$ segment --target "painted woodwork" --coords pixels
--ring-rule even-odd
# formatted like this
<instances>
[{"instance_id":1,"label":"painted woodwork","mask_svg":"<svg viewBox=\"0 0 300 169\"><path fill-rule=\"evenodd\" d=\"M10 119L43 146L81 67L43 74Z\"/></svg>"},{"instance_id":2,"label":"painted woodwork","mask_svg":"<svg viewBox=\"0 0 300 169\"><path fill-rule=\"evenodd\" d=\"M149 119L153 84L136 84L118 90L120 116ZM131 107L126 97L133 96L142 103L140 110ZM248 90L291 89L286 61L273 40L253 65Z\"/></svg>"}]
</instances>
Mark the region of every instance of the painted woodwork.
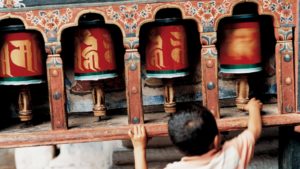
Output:
<instances>
[{"instance_id":1,"label":"painted woodwork","mask_svg":"<svg viewBox=\"0 0 300 169\"><path fill-rule=\"evenodd\" d=\"M140 55L138 51L139 39L138 37L130 37L125 39L124 43L126 43L124 45L126 49L125 54L125 69L126 87L126 91L127 105L128 105L127 109L129 117L128 118L128 123L131 124L135 124L142 123L144 122L144 118L142 105L141 88L141 68Z\"/></svg>"},{"instance_id":2,"label":"painted woodwork","mask_svg":"<svg viewBox=\"0 0 300 169\"><path fill-rule=\"evenodd\" d=\"M45 139L50 144L73 142L80 142L113 139L127 139L127 125L111 129L102 128L98 129L68 130L68 124L65 93L65 72L61 55L61 38L64 30L78 26L79 18L86 13L93 13L101 15L104 19L105 24L115 25L120 29L125 50L124 59L124 68L126 99L126 105L129 124L144 123L144 112L143 93L144 87L149 81L143 77L143 65L142 61L144 57L139 50L141 40L140 35L142 26L148 23L154 22L157 12L163 9L170 8L179 10L183 20L191 20L196 23L201 45L201 54L192 57L199 57L201 70L197 70L202 82L195 83L200 91L196 91L199 96L195 100L200 101L211 110L215 117L219 118L218 123L222 131L246 127L246 118L221 119L221 113L219 99L228 94L222 85L226 82L220 80L218 67L219 65L217 44L218 40L218 24L223 18L231 16L236 5L246 1L241 0L212 0L198 1L194 0L186 1L155 0L145 1L122 0L116 1L107 0L101 2L94 0L38 1L22 0L6 1L0 0L0 20L14 18L21 20L27 30L35 30L42 35L45 45L45 49L48 56L46 61L52 129L53 137L41 132L34 136L26 134L23 141L20 135L19 142L13 142L8 138L0 144L4 144L8 147L26 145L39 145ZM269 126L276 125L296 124L300 123L299 110L299 94L296 90L299 84L298 75L298 62L299 56L298 47L299 41L295 35L295 30L299 30L299 13L297 14L298 1L255 0L248 1L257 4L258 15L268 15L272 17L276 41L275 58L276 67L277 103L279 115L264 118L264 124ZM155 124L147 123L151 136L167 135L165 123ZM63 141L65 134L69 134L70 140ZM94 138L82 134L87 130ZM110 131L112 133L98 134L102 132ZM298 98L298 106L295 99ZM29 139L35 139L31 143ZM72 7L67 6L73 3Z\"/></svg>"},{"instance_id":3,"label":"painted woodwork","mask_svg":"<svg viewBox=\"0 0 300 169\"><path fill-rule=\"evenodd\" d=\"M64 86L64 80L62 60L60 56L61 48L60 43L46 43L46 51L48 55L46 62L47 71L48 89L48 90L50 109L51 125L53 130L62 130L67 129L68 125L67 124L67 119L65 109L65 98L64 93L65 95Z\"/></svg>"},{"instance_id":4,"label":"painted woodwork","mask_svg":"<svg viewBox=\"0 0 300 169\"><path fill-rule=\"evenodd\" d=\"M290 113L295 111L296 107L295 89L295 85L294 62L294 55L293 51L294 51L292 39L293 35L291 27L286 27L282 28L277 28L275 29L276 41L277 39L276 46L276 55L277 79L277 88L282 92L278 92L278 97L279 95L278 102L279 102L278 107L279 111L283 113Z\"/></svg>"},{"instance_id":5,"label":"painted woodwork","mask_svg":"<svg viewBox=\"0 0 300 169\"><path fill-rule=\"evenodd\" d=\"M202 47L201 51L202 75L202 80L203 104L213 113L216 118L220 118L219 99L219 93L218 76L217 78L218 70L218 53L215 44L217 39L216 36L216 32L203 32L200 36Z\"/></svg>"}]
</instances>

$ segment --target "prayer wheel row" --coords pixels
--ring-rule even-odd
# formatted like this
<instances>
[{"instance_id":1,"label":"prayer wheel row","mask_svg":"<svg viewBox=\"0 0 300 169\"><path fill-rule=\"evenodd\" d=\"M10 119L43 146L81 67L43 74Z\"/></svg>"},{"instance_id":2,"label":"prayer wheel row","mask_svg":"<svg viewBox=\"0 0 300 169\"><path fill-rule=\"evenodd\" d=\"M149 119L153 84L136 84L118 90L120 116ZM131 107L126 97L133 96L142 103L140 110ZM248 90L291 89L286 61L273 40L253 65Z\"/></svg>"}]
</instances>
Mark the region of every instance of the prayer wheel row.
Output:
<instances>
[{"instance_id":1,"label":"prayer wheel row","mask_svg":"<svg viewBox=\"0 0 300 169\"><path fill-rule=\"evenodd\" d=\"M74 66L75 80L80 81L93 81L94 115L101 117L106 115L106 111L104 93L101 87L100 80L117 77L117 70L115 54L116 47L114 45L112 36L110 30L105 24L103 20L97 19L80 21L78 26L74 32L74 56L75 62ZM173 18L168 18L164 19L157 19L149 31L145 49L146 71L147 78L162 78L166 80L165 89L165 112L172 113L176 111L176 104L174 98L174 92L171 79L185 76L189 74L188 51L186 28L181 19ZM18 85L23 86L41 83L44 81L43 54L40 40L35 32L26 30L23 25L13 25L0 28L1 37L0 70L0 85ZM230 21L223 28L220 41L220 72L235 74L245 74L255 72L262 70L261 66L260 43L260 31L258 17L253 15L241 15L231 17ZM20 91L19 101L20 117L23 122L31 119L31 111L29 107L30 97L29 91L24 89Z\"/></svg>"}]
</instances>

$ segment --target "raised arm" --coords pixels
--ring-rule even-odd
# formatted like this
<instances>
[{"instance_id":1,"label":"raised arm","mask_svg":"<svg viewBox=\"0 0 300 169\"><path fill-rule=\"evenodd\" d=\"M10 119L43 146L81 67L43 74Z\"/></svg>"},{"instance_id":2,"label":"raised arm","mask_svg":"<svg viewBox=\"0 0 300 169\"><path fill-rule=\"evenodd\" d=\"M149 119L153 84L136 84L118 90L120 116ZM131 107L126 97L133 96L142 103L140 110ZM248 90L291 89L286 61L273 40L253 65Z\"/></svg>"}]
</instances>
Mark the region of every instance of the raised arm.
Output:
<instances>
[{"instance_id":1,"label":"raised arm","mask_svg":"<svg viewBox=\"0 0 300 169\"><path fill-rule=\"evenodd\" d=\"M146 146L147 138L145 128L143 125L134 125L132 129L128 131L128 134L131 139L134 149L134 153L135 169L147 169L146 154Z\"/></svg>"},{"instance_id":2,"label":"raised arm","mask_svg":"<svg viewBox=\"0 0 300 169\"><path fill-rule=\"evenodd\" d=\"M261 111L263 105L260 100L258 100L254 98L252 98L244 108L245 108L245 110L249 111L248 129L251 133L252 132L256 140L260 137L262 129Z\"/></svg>"}]
</instances>

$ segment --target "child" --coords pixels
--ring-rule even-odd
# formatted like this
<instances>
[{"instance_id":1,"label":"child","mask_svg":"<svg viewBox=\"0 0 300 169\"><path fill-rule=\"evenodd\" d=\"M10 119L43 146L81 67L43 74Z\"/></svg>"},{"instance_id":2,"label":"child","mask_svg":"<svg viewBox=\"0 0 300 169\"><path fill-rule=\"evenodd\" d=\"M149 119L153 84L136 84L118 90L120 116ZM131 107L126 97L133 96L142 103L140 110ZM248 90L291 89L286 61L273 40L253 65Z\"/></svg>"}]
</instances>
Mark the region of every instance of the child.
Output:
<instances>
[{"instance_id":1,"label":"child","mask_svg":"<svg viewBox=\"0 0 300 169\"><path fill-rule=\"evenodd\" d=\"M252 157L256 140L258 139L261 133L262 124L261 120L260 111L262 108L262 104L260 101L253 98L249 102L245 107L245 110L249 111L248 128L235 138L227 142L221 147L219 147L219 134L215 119L210 112L206 108L202 107L197 110L185 111L180 111L173 114L169 120L168 125L169 134L172 142L178 149L186 155L181 161L168 164L165 169L243 169L247 167ZM143 126L139 125L140 126L134 126L134 131L129 130L129 135L132 141L134 147L135 165L135 169L147 169L145 150L146 144L146 134Z\"/></svg>"}]
</instances>

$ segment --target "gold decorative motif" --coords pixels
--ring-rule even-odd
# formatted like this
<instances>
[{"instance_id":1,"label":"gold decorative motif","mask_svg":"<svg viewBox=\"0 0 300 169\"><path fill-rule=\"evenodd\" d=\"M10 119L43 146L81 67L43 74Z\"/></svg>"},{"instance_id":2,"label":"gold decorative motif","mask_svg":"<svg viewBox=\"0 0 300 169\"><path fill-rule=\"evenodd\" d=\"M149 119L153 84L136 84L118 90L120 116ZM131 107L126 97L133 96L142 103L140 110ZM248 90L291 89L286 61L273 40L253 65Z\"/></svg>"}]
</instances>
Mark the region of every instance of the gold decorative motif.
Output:
<instances>
[{"instance_id":1,"label":"gold decorative motif","mask_svg":"<svg viewBox=\"0 0 300 169\"><path fill-rule=\"evenodd\" d=\"M149 53L151 53L151 60L150 64L153 66L157 67L157 68L161 69L165 67L164 62L164 58L162 49L163 45L162 38L159 34L159 36L156 35L156 31L152 31L150 34L150 43L153 44L149 50Z\"/></svg>"},{"instance_id":2,"label":"gold decorative motif","mask_svg":"<svg viewBox=\"0 0 300 169\"><path fill-rule=\"evenodd\" d=\"M87 30L84 30L80 36L80 38L76 37L75 39L75 43L78 43L83 42L83 43L88 46L82 51L81 47L77 48L76 54L77 56L77 63L80 70L89 69L95 71L100 68L98 58L99 60L98 51L97 39L96 38L92 36L91 32ZM84 39L79 39L82 38Z\"/></svg>"},{"instance_id":3,"label":"gold decorative motif","mask_svg":"<svg viewBox=\"0 0 300 169\"><path fill-rule=\"evenodd\" d=\"M113 61L113 57L112 59L113 52L112 54L113 50L111 45L112 43L110 36L107 34L103 34L103 39L104 37L103 43L105 51L104 56L105 60L109 63L112 63Z\"/></svg>"},{"instance_id":4,"label":"gold decorative motif","mask_svg":"<svg viewBox=\"0 0 300 169\"><path fill-rule=\"evenodd\" d=\"M5 58L1 60L2 68L5 75L14 76L11 74L10 59L13 64L14 64L19 67L25 68L29 71L34 72L38 71L38 61L36 55L37 51L34 49L32 52L32 46L31 41L27 40L14 40L16 41L5 42L1 51L2 56ZM9 44L15 48L10 51L12 52L9 52Z\"/></svg>"},{"instance_id":5,"label":"gold decorative motif","mask_svg":"<svg viewBox=\"0 0 300 169\"><path fill-rule=\"evenodd\" d=\"M183 60L180 54L181 54L181 48L178 47L179 46L181 45L182 35L181 36L180 32L171 32L171 34L173 38L170 39L170 42L173 47L177 47L177 48L172 49L171 54L172 58L176 63L180 63L181 59L183 62Z\"/></svg>"}]
</instances>

